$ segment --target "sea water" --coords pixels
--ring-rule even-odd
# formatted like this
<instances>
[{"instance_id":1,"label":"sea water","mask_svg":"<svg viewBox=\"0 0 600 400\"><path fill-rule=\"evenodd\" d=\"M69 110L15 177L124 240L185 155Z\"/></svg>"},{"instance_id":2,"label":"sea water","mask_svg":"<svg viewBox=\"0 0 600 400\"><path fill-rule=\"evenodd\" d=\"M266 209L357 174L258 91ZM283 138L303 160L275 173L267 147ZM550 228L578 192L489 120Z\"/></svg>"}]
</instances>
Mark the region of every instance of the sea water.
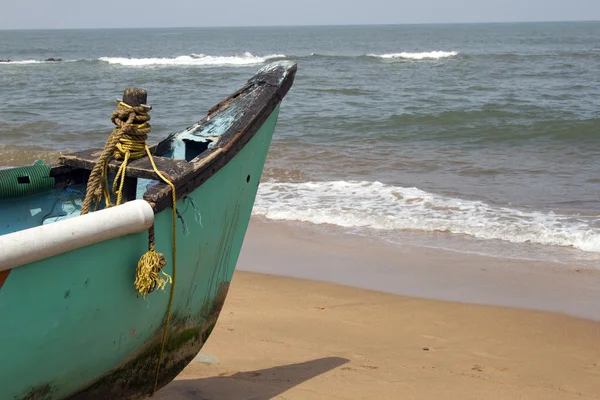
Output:
<instances>
[{"instance_id":1,"label":"sea water","mask_svg":"<svg viewBox=\"0 0 600 400\"><path fill-rule=\"evenodd\" d=\"M600 22L547 23L357 26L17 31L0 31L0 60L12 60L0 63L0 165L19 165L92 146L101 147L111 129L109 117L125 87L143 87L149 92L154 140L187 127L203 117L208 109L243 85L263 64L288 58L299 63L295 83L282 104L279 120L253 213L269 220L295 221L389 241L396 244L410 243L497 256L548 260L600 268Z\"/></svg>"}]
</instances>

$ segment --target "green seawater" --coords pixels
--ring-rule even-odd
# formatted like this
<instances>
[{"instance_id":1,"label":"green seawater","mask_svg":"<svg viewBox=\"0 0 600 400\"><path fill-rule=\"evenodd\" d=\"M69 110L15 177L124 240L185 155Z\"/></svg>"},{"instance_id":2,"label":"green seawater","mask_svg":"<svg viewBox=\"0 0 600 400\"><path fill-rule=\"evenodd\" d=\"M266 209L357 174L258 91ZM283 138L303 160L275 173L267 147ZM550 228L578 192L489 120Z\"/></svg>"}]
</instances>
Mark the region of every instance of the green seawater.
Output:
<instances>
[{"instance_id":1,"label":"green seawater","mask_svg":"<svg viewBox=\"0 0 600 400\"><path fill-rule=\"evenodd\" d=\"M13 60L0 64L0 165L15 165L94 145L101 146L111 128L109 117L125 86L147 88L152 111L153 140L186 127L203 117L208 109L238 88L264 64L283 58L299 62L295 84L284 101L254 213L270 219L334 225L358 234L377 235L399 242L419 236L424 243L441 234L451 247L495 254L573 259L596 265L600 254L600 73L600 22L364 26L99 30L0 31L0 60ZM42 62L49 58L62 58L62 62Z\"/></svg>"}]
</instances>

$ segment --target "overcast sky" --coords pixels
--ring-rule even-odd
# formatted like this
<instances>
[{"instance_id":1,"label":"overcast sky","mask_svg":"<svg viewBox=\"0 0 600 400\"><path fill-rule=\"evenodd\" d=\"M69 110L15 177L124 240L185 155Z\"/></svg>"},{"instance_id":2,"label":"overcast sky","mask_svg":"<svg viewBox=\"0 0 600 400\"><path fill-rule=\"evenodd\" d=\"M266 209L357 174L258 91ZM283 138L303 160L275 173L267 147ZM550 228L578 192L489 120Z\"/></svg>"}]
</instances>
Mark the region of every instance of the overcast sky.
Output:
<instances>
[{"instance_id":1,"label":"overcast sky","mask_svg":"<svg viewBox=\"0 0 600 400\"><path fill-rule=\"evenodd\" d=\"M553 21L588 20L600 20L600 0L289 0L285 1L265 0L146 0L142 1L122 0L0 0L0 29L67 28L163 27L251 26L369 24L436 23L474 22Z\"/></svg>"}]
</instances>

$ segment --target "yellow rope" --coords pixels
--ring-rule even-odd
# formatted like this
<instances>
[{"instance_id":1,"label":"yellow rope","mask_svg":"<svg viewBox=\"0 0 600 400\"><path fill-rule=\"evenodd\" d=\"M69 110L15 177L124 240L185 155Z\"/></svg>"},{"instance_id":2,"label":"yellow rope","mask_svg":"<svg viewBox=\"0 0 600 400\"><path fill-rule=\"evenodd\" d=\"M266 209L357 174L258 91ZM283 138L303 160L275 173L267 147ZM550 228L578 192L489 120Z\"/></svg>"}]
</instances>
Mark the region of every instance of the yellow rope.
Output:
<instances>
[{"instance_id":1,"label":"yellow rope","mask_svg":"<svg viewBox=\"0 0 600 400\"><path fill-rule=\"evenodd\" d=\"M161 179L171 187L173 206L173 273L171 291L169 299L168 307L165 319L165 327L163 333L161 344L161 347L157 364L155 379L152 393L152 397L157 389L160 370L160 366L162 362L167 337L168 327L170 321L170 317L176 284L176 223L177 219L176 202L176 193L174 184L164 177L158 170L147 146L145 147L146 151L149 157L155 172Z\"/></svg>"},{"instance_id":2,"label":"yellow rope","mask_svg":"<svg viewBox=\"0 0 600 400\"><path fill-rule=\"evenodd\" d=\"M113 154L114 158L123 160L113 181L112 192L117 194L116 205L120 204L122 200L123 189L126 176L126 169L129 160L135 160L146 156L146 142L148 133L152 130L147 122L150 118L145 108L133 107L121 101L118 106L123 110L136 113L136 120L141 120L146 121L140 124L130 123L126 128L121 127L123 134L119 136L118 142L116 142ZM148 151L148 158L153 161L152 154ZM159 172L155 167L155 172ZM163 180L165 178L159 175Z\"/></svg>"},{"instance_id":3,"label":"yellow rope","mask_svg":"<svg viewBox=\"0 0 600 400\"><path fill-rule=\"evenodd\" d=\"M122 198L122 191L124 184L126 167L129 160L133 160L145 156L145 143L149 132L151 132L151 126L147 123L150 119L148 112L151 108L144 106L131 106L123 102L119 102L116 109L111 116L111 120L116 126L110 134L103 151L91 172L88 182L86 196L82 205L81 215L87 214L93 203L96 210L103 199L107 208L113 206L108 183L108 164L111 158L124 160L121 166L113 184L113 193L117 195L116 205L120 205Z\"/></svg>"},{"instance_id":4,"label":"yellow rope","mask_svg":"<svg viewBox=\"0 0 600 400\"><path fill-rule=\"evenodd\" d=\"M176 258L176 226L177 216L176 203L177 199L175 185L158 170L151 153L146 143L147 135L151 130L151 126L146 122L150 120L148 112L151 108L146 106L133 107L123 102L119 102L117 109L111 116L111 120L116 126L107 141L104 150L99 158L90 175L85 199L82 208L81 215L88 213L92 202L96 210L103 197L105 202L105 207L112 207L111 197L108 187L108 163L111 157L123 160L116 174L113 182L112 191L117 196L115 205L121 204L128 161L141 158L147 155L157 176L171 187L172 196L173 224L172 228L173 242L173 278L163 271L166 261L163 255L155 250L154 225L149 229L149 249L139 260L134 284L139 294L145 297L157 288L163 290L167 283L172 283L161 343L161 347L157 364L154 384L151 396L156 392L166 343L176 284L176 273L177 269Z\"/></svg>"},{"instance_id":5,"label":"yellow rope","mask_svg":"<svg viewBox=\"0 0 600 400\"><path fill-rule=\"evenodd\" d=\"M151 241L149 251L142 256L138 264L135 285L140 294L146 295L156 288L164 290L167 283L172 283L161 343L161 347L157 364L152 395L157 391L161 364L167 339L168 329L176 285L176 222L177 218L176 203L176 189L173 183L163 176L157 167L146 143L147 133L138 134L140 128L145 129L146 123L137 126L131 131L120 139L114 154L115 158L123 160L113 183L113 193L120 178L119 188L117 192L117 205L120 204L125 178L126 166L129 159L137 159L147 155L157 176L170 186L172 195L173 225L173 278L162 270L166 262L163 255L155 251L154 240ZM159 272L165 275L166 280L160 276Z\"/></svg>"}]
</instances>

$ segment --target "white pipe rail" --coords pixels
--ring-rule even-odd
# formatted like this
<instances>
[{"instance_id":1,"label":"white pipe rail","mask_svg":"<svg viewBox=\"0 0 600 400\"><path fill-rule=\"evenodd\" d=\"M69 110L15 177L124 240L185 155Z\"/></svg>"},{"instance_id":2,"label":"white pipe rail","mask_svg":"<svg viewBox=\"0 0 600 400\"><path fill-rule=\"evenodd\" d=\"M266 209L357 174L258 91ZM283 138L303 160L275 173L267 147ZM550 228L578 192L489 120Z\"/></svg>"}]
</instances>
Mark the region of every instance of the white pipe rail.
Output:
<instances>
[{"instance_id":1,"label":"white pipe rail","mask_svg":"<svg viewBox=\"0 0 600 400\"><path fill-rule=\"evenodd\" d=\"M129 234L141 232L150 228L154 222L154 212L149 203L143 200L134 200L124 204L73 218L15 232L0 236L0 272L24 265L86 246Z\"/></svg>"}]
</instances>

